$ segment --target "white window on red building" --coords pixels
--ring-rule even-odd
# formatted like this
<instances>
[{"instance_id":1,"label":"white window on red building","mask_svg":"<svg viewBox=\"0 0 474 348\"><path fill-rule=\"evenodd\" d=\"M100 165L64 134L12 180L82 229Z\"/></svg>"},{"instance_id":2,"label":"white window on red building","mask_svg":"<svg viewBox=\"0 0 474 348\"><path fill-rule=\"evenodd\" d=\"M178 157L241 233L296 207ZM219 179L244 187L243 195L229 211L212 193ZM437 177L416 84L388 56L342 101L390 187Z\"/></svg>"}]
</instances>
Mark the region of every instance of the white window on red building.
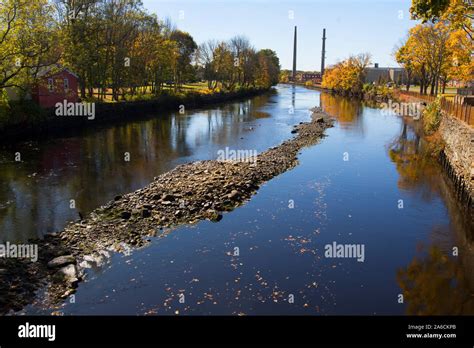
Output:
<instances>
[{"instance_id":1,"label":"white window on red building","mask_svg":"<svg viewBox=\"0 0 474 348\"><path fill-rule=\"evenodd\" d=\"M54 80L53 78L49 78L48 81L48 91L52 92L54 89Z\"/></svg>"}]
</instances>

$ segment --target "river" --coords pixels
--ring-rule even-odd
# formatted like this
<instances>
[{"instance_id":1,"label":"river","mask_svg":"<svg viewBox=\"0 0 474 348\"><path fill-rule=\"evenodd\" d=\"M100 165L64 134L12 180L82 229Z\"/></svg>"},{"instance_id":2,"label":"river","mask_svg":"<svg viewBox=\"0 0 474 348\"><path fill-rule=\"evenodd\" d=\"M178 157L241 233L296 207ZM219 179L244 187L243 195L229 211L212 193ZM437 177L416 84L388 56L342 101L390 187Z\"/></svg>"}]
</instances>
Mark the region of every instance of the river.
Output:
<instances>
[{"instance_id":1,"label":"river","mask_svg":"<svg viewBox=\"0 0 474 348\"><path fill-rule=\"evenodd\" d=\"M249 202L224 216L219 223L206 221L172 230L163 238L152 240L151 244L128 255L112 254L104 266L88 270L73 299L56 308L44 308L40 300L22 311L31 314L230 314L238 315L273 314L331 315L336 314L474 314L473 235L470 219L456 200L451 185L438 164L426 155L424 140L418 134L416 121L384 113L355 101L304 88L280 85L274 93L205 110L191 110L186 115L172 114L83 132L76 136L4 146L0 151L0 239L18 241L62 229L68 221L76 219L79 211L84 215L119 194L135 190L146 185L157 175L185 162L216 158L218 150L225 148L264 150L289 138L292 125L309 119L308 109L319 105L336 119L335 127L327 130L327 137L318 144L302 151L299 166L266 183ZM363 257L328 258L324 250L335 243L357 245L364 251ZM15 151L22 154L22 162L14 162ZM124 152L129 152L131 161L124 161Z\"/></svg>"}]
</instances>

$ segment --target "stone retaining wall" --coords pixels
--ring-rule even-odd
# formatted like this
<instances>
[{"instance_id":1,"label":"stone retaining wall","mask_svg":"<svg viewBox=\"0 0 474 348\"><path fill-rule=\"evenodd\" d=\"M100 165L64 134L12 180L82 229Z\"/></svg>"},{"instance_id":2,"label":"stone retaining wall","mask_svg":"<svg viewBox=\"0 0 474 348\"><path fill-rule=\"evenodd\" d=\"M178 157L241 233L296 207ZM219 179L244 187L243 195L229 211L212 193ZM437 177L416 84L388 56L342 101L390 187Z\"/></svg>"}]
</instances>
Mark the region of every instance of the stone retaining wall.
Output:
<instances>
[{"instance_id":1,"label":"stone retaining wall","mask_svg":"<svg viewBox=\"0 0 474 348\"><path fill-rule=\"evenodd\" d=\"M446 145L441 158L444 166L448 168L448 173L455 182L456 188L463 201L466 201L472 212L472 208L474 197L474 128L468 125L462 121L450 116L443 114L442 120L439 129L439 131Z\"/></svg>"}]
</instances>

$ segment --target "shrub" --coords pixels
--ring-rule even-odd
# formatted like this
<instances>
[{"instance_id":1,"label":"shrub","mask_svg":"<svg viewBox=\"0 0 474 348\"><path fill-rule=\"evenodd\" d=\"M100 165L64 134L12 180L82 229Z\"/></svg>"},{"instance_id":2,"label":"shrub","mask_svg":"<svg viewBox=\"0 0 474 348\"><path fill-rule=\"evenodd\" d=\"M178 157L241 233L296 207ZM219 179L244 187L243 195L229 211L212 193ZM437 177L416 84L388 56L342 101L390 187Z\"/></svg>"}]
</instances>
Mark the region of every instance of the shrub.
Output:
<instances>
[{"instance_id":1,"label":"shrub","mask_svg":"<svg viewBox=\"0 0 474 348\"><path fill-rule=\"evenodd\" d=\"M423 128L425 134L430 135L436 132L439 127L441 120L442 115L441 112L441 104L439 96L435 101L431 103L424 109L422 114Z\"/></svg>"},{"instance_id":2,"label":"shrub","mask_svg":"<svg viewBox=\"0 0 474 348\"><path fill-rule=\"evenodd\" d=\"M47 117L46 112L42 109L32 100L22 99L13 101L8 99L5 89L4 91L0 91L0 130L10 125L21 124L34 126Z\"/></svg>"},{"instance_id":3,"label":"shrub","mask_svg":"<svg viewBox=\"0 0 474 348\"><path fill-rule=\"evenodd\" d=\"M3 128L8 121L10 113L10 109L7 98L5 90L0 90L0 129Z\"/></svg>"}]
</instances>

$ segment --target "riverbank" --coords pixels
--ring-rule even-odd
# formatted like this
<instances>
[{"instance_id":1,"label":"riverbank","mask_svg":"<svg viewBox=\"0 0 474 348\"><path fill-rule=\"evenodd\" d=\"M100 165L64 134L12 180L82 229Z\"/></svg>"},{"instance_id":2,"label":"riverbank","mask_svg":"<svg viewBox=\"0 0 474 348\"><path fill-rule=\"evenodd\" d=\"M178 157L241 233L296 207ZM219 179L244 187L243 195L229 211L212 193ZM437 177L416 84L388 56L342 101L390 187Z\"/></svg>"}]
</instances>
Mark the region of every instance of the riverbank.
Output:
<instances>
[{"instance_id":1,"label":"riverbank","mask_svg":"<svg viewBox=\"0 0 474 348\"><path fill-rule=\"evenodd\" d=\"M13 259L2 259L0 265L0 312L5 313L11 310L18 310L34 300L37 290L43 285L47 285L47 303L55 303L70 296L84 276L84 269L101 264L110 252L127 252L132 247L141 247L148 243L150 238L164 236L175 226L194 223L204 219L215 221L222 219L222 213L234 209L252 197L263 183L297 165L297 155L302 148L317 143L324 135L325 129L332 126L332 120L319 109L314 109L310 122L296 125L292 132L298 135L258 155L253 162L218 161L214 160L196 162L179 166L173 170L159 176L148 186L132 193L116 196L114 200L93 212L83 220L71 223L60 233L47 235L44 240L30 241L38 245L39 253L38 262L30 262Z\"/></svg>"},{"instance_id":2,"label":"riverbank","mask_svg":"<svg viewBox=\"0 0 474 348\"><path fill-rule=\"evenodd\" d=\"M440 161L449 177L453 181L458 198L469 210L471 217L474 217L474 128L455 118L443 113L442 119L438 130L445 145L440 154Z\"/></svg>"},{"instance_id":3,"label":"riverbank","mask_svg":"<svg viewBox=\"0 0 474 348\"><path fill-rule=\"evenodd\" d=\"M100 124L111 124L146 118L156 117L157 112L169 111L184 112L206 106L234 101L260 95L272 91L272 89L258 88L250 88L232 92L222 92L211 94L203 94L195 92L190 92L183 96L171 95L162 95L154 99L111 103L95 103L95 116L89 120L87 116L56 116L54 109L37 110L40 108L26 108L20 112L27 113L35 112L39 115L32 120L27 115L18 118L23 120L7 124L0 128L0 143L9 143L32 139L68 134L75 134L79 131L93 128Z\"/></svg>"},{"instance_id":4,"label":"riverbank","mask_svg":"<svg viewBox=\"0 0 474 348\"><path fill-rule=\"evenodd\" d=\"M426 139L437 149L436 154L446 173L453 183L459 201L466 207L470 215L474 217L474 149L473 145L474 141L474 128L441 110L441 120L436 133ZM400 94L398 98L405 102L419 102L426 103L423 99ZM441 141L442 146L438 145Z\"/></svg>"}]
</instances>

